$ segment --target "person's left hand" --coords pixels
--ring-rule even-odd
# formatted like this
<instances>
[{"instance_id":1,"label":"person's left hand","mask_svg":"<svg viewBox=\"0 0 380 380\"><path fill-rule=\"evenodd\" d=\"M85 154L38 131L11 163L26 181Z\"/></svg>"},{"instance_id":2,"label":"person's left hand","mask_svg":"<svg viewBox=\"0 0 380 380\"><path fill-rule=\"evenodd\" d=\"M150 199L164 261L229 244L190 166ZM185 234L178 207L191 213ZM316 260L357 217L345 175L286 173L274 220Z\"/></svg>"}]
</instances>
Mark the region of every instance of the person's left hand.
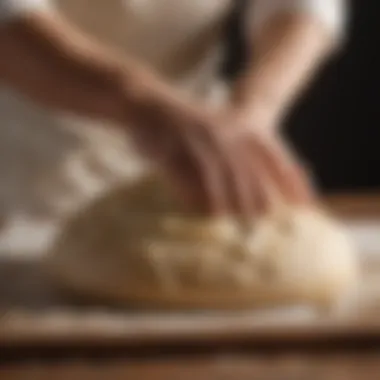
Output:
<instances>
[{"instance_id":1,"label":"person's left hand","mask_svg":"<svg viewBox=\"0 0 380 380\"><path fill-rule=\"evenodd\" d=\"M267 188L267 194L274 194L271 198L266 197L263 202L270 202L274 203L280 200L290 204L299 205L313 204L316 203L316 192L310 177L299 159L288 145L276 127L273 120L264 112L260 115L249 115L239 111L230 109L220 113L220 117L224 120L224 125L230 126L226 132L229 134L231 139L242 140L251 146L253 151L261 151L257 157L263 157L261 161L252 162L261 185ZM272 205L264 204L262 209L267 209Z\"/></svg>"}]
</instances>

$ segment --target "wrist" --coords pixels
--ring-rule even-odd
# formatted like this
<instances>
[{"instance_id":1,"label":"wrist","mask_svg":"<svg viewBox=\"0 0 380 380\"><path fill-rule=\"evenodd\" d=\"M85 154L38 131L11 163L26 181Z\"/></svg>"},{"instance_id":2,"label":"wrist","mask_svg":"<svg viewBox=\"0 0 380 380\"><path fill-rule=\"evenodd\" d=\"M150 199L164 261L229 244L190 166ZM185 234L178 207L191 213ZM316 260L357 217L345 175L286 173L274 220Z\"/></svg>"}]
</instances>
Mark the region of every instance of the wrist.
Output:
<instances>
[{"instance_id":1,"label":"wrist","mask_svg":"<svg viewBox=\"0 0 380 380\"><path fill-rule=\"evenodd\" d=\"M242 115L251 125L261 125L265 128L276 129L287 112L291 99L278 89L274 82L268 79L264 80L263 76L260 76L258 72L247 72L237 80L232 91L231 101L231 105L235 108L237 113Z\"/></svg>"},{"instance_id":2,"label":"wrist","mask_svg":"<svg viewBox=\"0 0 380 380\"><path fill-rule=\"evenodd\" d=\"M259 99L255 100L249 100L232 103L230 112L238 125L241 125L248 129L259 130L270 133L278 130L280 115L272 105L265 101Z\"/></svg>"},{"instance_id":3,"label":"wrist","mask_svg":"<svg viewBox=\"0 0 380 380\"><path fill-rule=\"evenodd\" d=\"M118 99L117 104L116 115L117 121L127 126L136 124L148 110L148 108L152 108L153 105L161 103L163 99L162 91L160 89L159 83L155 77L151 74L142 70L134 65L122 65L115 70L115 91Z\"/></svg>"},{"instance_id":4,"label":"wrist","mask_svg":"<svg viewBox=\"0 0 380 380\"><path fill-rule=\"evenodd\" d=\"M198 111L194 104L189 103L176 92L175 89L165 82L157 75L151 71L139 68L135 69L131 70L124 70L122 85L122 107L124 111L122 116L125 124L138 128L149 123L154 127L156 125L164 124L173 119L181 118L181 115L188 114L196 114Z\"/></svg>"}]
</instances>

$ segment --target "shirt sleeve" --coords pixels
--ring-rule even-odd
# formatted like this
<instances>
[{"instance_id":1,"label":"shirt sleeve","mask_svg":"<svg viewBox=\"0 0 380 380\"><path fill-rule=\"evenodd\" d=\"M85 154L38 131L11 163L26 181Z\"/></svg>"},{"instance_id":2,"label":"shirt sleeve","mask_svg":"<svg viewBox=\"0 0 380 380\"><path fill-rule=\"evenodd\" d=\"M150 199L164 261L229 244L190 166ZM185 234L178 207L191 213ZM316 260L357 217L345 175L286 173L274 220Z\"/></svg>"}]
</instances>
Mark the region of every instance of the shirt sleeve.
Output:
<instances>
[{"instance_id":1,"label":"shirt sleeve","mask_svg":"<svg viewBox=\"0 0 380 380\"><path fill-rule=\"evenodd\" d=\"M31 11L40 10L46 10L50 8L50 4L49 0L0 0L0 22L4 22L9 20L13 18Z\"/></svg>"},{"instance_id":2,"label":"shirt sleeve","mask_svg":"<svg viewBox=\"0 0 380 380\"><path fill-rule=\"evenodd\" d=\"M290 12L300 12L310 14L320 19L323 23L337 39L341 39L345 34L348 11L348 7L347 0L251 0L250 10L249 12L252 16L250 20L251 25L255 31L261 28L267 19L279 12L287 11Z\"/></svg>"}]
</instances>

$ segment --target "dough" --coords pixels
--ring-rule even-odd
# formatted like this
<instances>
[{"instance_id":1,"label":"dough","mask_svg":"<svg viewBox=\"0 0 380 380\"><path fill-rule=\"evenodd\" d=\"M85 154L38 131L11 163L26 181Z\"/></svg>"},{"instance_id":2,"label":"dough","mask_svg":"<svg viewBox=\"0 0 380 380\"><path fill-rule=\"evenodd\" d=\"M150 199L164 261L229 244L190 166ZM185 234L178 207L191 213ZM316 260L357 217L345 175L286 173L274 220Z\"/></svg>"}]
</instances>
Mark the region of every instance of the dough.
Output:
<instances>
[{"instance_id":1,"label":"dough","mask_svg":"<svg viewBox=\"0 0 380 380\"><path fill-rule=\"evenodd\" d=\"M357 281L357 267L353 246L340 225L319 210L293 208L285 206L269 215L264 216L250 226L233 219L215 219L185 212L179 203L174 202L170 193L163 183L155 178L145 178L131 186L125 186L90 205L67 223L48 258L49 270L59 285L83 295L95 297L121 304L133 303L148 306L233 308L289 303L308 303L322 305L334 303L349 295Z\"/></svg>"}]
</instances>

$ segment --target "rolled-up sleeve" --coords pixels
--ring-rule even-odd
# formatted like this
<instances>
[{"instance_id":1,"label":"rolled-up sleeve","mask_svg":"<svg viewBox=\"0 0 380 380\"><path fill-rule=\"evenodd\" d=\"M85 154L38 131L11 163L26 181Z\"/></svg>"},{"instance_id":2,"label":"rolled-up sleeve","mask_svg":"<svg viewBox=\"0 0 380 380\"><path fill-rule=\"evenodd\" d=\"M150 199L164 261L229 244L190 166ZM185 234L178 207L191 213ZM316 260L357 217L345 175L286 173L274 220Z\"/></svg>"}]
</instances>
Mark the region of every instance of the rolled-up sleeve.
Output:
<instances>
[{"instance_id":1,"label":"rolled-up sleeve","mask_svg":"<svg viewBox=\"0 0 380 380\"><path fill-rule=\"evenodd\" d=\"M49 9L50 5L49 0L0 0L0 22L4 22L9 20L15 17L17 17L31 11L40 10L44 11Z\"/></svg>"},{"instance_id":2,"label":"rolled-up sleeve","mask_svg":"<svg viewBox=\"0 0 380 380\"><path fill-rule=\"evenodd\" d=\"M258 31L270 17L274 16L279 12L307 13L319 19L338 40L342 38L345 34L348 12L348 7L347 0L251 0L249 16L250 14L250 22L253 29Z\"/></svg>"}]
</instances>

